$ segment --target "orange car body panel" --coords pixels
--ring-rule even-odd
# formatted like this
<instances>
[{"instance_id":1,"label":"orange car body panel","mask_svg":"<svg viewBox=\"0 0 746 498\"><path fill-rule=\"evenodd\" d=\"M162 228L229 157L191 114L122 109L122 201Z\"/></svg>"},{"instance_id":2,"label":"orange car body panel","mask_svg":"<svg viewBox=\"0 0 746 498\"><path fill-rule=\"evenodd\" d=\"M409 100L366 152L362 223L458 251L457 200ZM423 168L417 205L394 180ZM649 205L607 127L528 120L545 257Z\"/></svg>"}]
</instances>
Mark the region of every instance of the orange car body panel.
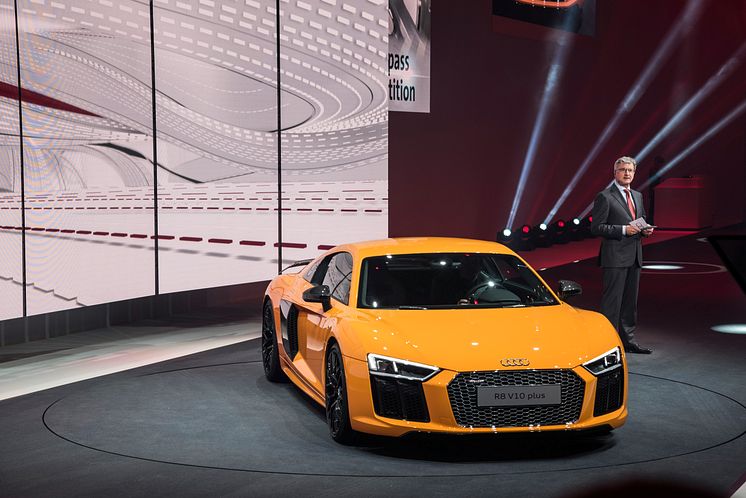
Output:
<instances>
[{"instance_id":1,"label":"orange car body panel","mask_svg":"<svg viewBox=\"0 0 746 498\"><path fill-rule=\"evenodd\" d=\"M342 251L352 253L353 265L349 306L332 299L332 308L324 313L321 304L303 302L302 293L313 285L302 278L312 265L308 265L297 274L277 276L269 285L266 296L273 302L281 365L290 380L318 403L324 405L324 357L331 341L337 342L343 355L347 385L350 418L353 429L372 434L399 436L412 431L454 433L520 432L554 430L577 430L601 426L620 427L627 419L627 362L617 333L605 318L598 313L577 309L563 302L554 306L511 308L401 310L356 308L362 259L372 256L425 253L480 253L517 255L498 243L461 239L435 238L389 239L339 246L318 257ZM455 420L446 388L458 372L522 370L544 370L571 369L586 383L580 417L574 423L554 426L475 428L460 426ZM368 352L439 367L441 371L422 384L430 417L430 422L415 422L378 416L374 409L367 360ZM624 393L621 407L610 413L594 418L593 411L597 378L581 365L616 347L621 348L624 373ZM298 354L291 360L283 345L280 327L280 301L292 302L302 308L298 320ZM503 358L524 358L530 360L530 367L503 367L500 362Z\"/></svg>"}]
</instances>

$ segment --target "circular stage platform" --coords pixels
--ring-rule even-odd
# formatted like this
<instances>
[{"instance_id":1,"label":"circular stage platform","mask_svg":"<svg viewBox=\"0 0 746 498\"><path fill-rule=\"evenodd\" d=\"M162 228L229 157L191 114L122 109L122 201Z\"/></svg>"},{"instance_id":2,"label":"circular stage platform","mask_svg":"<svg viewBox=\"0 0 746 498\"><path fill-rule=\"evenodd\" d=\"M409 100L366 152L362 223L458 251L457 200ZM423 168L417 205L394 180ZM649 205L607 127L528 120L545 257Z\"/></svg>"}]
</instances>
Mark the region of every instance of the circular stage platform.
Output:
<instances>
[{"instance_id":1,"label":"circular stage platform","mask_svg":"<svg viewBox=\"0 0 746 498\"><path fill-rule=\"evenodd\" d=\"M741 404L716 392L673 380L630 373L629 423L609 435L585 436L570 433L472 436L463 437L423 435L398 439L373 438L359 446L347 447L334 443L328 434L323 411L291 384L271 384L264 379L261 362L256 360L238 363L216 364L152 373L135 377L117 378L71 394L50 405L44 413L44 425L57 436L76 444L104 452L145 460L214 469L279 474L351 476L449 476L517 474L608 467L666 459L709 449L741 436L746 425L746 409Z\"/></svg>"}]
</instances>

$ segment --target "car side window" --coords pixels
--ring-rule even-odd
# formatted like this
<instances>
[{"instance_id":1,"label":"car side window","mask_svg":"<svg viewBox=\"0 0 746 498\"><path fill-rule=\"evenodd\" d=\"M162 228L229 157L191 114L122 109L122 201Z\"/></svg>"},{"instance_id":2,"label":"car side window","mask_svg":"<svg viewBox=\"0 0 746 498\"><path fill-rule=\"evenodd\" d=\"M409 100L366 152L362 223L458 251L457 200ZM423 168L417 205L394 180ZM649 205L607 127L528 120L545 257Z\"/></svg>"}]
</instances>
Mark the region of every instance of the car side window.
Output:
<instances>
[{"instance_id":1,"label":"car side window","mask_svg":"<svg viewBox=\"0 0 746 498\"><path fill-rule=\"evenodd\" d=\"M309 283L313 283L314 276L317 271L322 260L320 259L313 263L312 264L308 271L304 274L303 279L309 282Z\"/></svg>"},{"instance_id":2,"label":"car side window","mask_svg":"<svg viewBox=\"0 0 746 498\"><path fill-rule=\"evenodd\" d=\"M334 255L329 260L327 270L323 280L322 284L329 286L333 298L345 304L349 304L349 299L352 269L353 262L351 254L346 252L342 252Z\"/></svg>"}]
</instances>

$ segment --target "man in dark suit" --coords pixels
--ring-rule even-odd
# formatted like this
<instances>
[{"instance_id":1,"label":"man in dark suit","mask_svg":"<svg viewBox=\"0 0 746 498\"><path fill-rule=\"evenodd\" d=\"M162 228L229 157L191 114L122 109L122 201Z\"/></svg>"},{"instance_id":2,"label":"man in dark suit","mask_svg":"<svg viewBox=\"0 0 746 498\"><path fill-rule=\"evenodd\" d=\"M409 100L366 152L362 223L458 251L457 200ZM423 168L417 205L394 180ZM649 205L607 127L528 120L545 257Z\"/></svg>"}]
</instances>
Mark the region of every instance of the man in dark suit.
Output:
<instances>
[{"instance_id":1,"label":"man in dark suit","mask_svg":"<svg viewBox=\"0 0 746 498\"><path fill-rule=\"evenodd\" d=\"M640 273L643 262L641 237L651 236L653 228L640 230L630 223L634 220L645 217L642 193L629 189L636 170L636 162L633 158L624 156L618 159L614 164L614 181L610 187L598 193L593 206L591 230L594 235L602 237L598 263L603 269L603 291L600 312L606 316L618 332L627 352L648 354L652 351L639 345L634 339L637 317L637 302Z\"/></svg>"}]
</instances>

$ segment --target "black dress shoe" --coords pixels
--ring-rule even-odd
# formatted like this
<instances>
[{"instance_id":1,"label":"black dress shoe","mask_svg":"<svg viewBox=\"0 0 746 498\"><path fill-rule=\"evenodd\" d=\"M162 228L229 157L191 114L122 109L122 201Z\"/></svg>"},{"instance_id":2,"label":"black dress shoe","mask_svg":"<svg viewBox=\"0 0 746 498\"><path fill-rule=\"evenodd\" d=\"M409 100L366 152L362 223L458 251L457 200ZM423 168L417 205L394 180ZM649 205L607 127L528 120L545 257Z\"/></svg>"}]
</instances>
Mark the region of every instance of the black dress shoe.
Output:
<instances>
[{"instance_id":1,"label":"black dress shoe","mask_svg":"<svg viewBox=\"0 0 746 498\"><path fill-rule=\"evenodd\" d=\"M625 352L629 353L644 354L651 354L652 350L647 348L641 347L639 344L632 342L625 347Z\"/></svg>"}]
</instances>

